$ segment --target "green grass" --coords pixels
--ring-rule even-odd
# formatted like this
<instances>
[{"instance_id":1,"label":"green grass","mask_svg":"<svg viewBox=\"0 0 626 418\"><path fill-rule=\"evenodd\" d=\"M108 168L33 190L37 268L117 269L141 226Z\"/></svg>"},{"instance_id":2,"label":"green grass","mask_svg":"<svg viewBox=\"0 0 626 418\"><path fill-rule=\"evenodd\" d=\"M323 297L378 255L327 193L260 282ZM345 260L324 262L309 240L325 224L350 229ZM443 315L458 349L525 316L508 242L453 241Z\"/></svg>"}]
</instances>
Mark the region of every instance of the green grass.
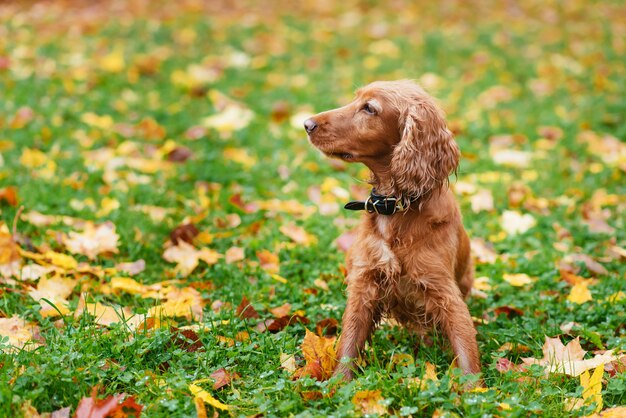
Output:
<instances>
[{"instance_id":1,"label":"green grass","mask_svg":"<svg viewBox=\"0 0 626 418\"><path fill-rule=\"evenodd\" d=\"M33 350L0 353L0 416L21 416L27 403L43 413L73 407L98 384L103 396L123 392L134 395L148 417L193 416L197 411L187 385L223 367L242 376L211 395L231 406L234 416L352 416L358 414L351 400L360 390L381 390L388 410L398 416L431 416L436 410L463 416L543 416L586 415L593 407L573 413L565 411L565 399L582 396L578 378L546 374L539 368L502 374L494 367L501 356L519 364L522 357L540 357L545 336L561 335L560 325L573 321L580 324L562 340L580 336L584 349L626 349L625 300L611 303L606 298L625 289L626 264L617 257L606 257L610 245L626 246L624 208L626 191L624 141L626 134L626 51L622 2L608 2L473 6L384 4L351 1L319 9L270 4L199 10L189 2L123 11L104 5L90 9L59 3L0 6L0 58L9 57L9 69L0 70L0 139L3 143L0 165L0 187L16 186L24 210L115 223L120 239L119 255L91 260L79 255L77 259L110 268L119 261L146 260L147 269L135 278L146 285L173 278L173 264L162 260L163 246L174 226L198 214L199 184L218 183L207 212L195 221L198 229L212 233L228 232L208 245L223 255L232 246L245 247L247 260L241 267L221 261L212 267L202 264L183 282L212 282L215 289L201 291L207 303L199 336L206 350L190 352L173 343L169 329L130 333L121 325L97 327L89 317L41 318L39 304L26 293L34 283L1 284L0 317L20 316L39 325L44 344ZM325 318L340 319L345 303L341 255L332 242L359 217L347 212L326 216L317 212L306 218L264 211L245 213L228 201L239 192L245 202L291 198L312 207L308 189L334 177L345 190L365 179L361 167L350 166L339 172L308 144L302 129L291 126L289 119L272 123L273 108L286 105L289 115L326 110L350 99L353 89L376 79L418 78L441 101L464 155L457 180L493 192L495 210L473 213L468 196L457 193L469 235L492 242L500 260L477 266L477 275L491 278L486 299L474 298L468 302L473 317L487 319L477 327L486 392L464 392L451 388L456 373L448 368L453 358L442 337L426 348L405 330L388 326L379 329L364 354L364 366L352 383L294 380L280 366L280 353L300 355L305 326L296 323L275 334L255 332L256 321L240 320L233 311L245 294L264 318L272 317L267 309L289 303L314 323ZM110 116L114 122L133 125L149 117L165 128L166 138L192 150L193 158L168 170L147 174L148 184L107 183L102 170L88 163L83 152L133 143L145 154L164 142L87 125L82 118L86 112ZM256 115L249 125L225 140L211 128L200 140L188 140L184 133L217 110L205 93L214 89L247 105ZM609 270L590 287L593 300L578 306L566 300L571 287L561 280L557 264L569 251L589 254ZM495 164L489 153L489 139L497 135L516 135L516 148L534 153L528 168L509 168ZM61 224L41 228L22 221L16 225L22 247L65 251L52 232L72 230ZM614 234L591 233L584 222L583 207L600 189L618 198L602 204ZM218 72L216 78L192 91L171 81L173 72L202 63ZM130 307L143 314L157 302L135 296L101 294L93 278L86 278L92 300ZM537 225L521 235L503 236L499 216L509 208L534 215ZM43 178L19 162L25 148L40 149L58 165L52 178ZM582 132L616 137L622 145L621 160L614 162L589 147ZM605 406L626 405L626 373L605 377L602 392ZM284 285L250 263L262 248L279 254ZM520 184L549 204L545 210L512 207L509 189ZM317 237L316 245L291 246L278 227L292 221ZM121 208L99 218L93 209L76 210L70 201L92 198L98 209L104 195L119 200ZM421 376L426 361L436 364L440 380L420 390L405 383L409 378ZM542 150L538 128L556 126L564 133L551 150ZM226 147L243 148L258 161L248 168L223 156ZM142 204L172 209L164 221L156 222L132 207ZM501 279L504 273L525 273L538 279L533 284L517 289ZM108 72L100 59L119 49L125 61L120 72ZM32 108L34 119L16 130L10 124L19 107ZM161 62L152 74L138 74L135 63L144 55ZM243 220L235 229L220 228L217 222L233 212ZM0 217L11 229L17 209L3 202ZM495 316L495 307L514 306L525 313L518 317ZM400 367L391 361L395 353L413 354L416 364ZM250 61L239 67L226 64L234 51L244 52ZM218 339L234 336L248 330L251 339L229 346ZM529 353L497 351L506 342L528 346ZM319 277L328 282L329 291L306 292ZM498 85L507 90L508 98L499 102L490 89ZM316 390L328 396L307 402L301 393ZM233 305L214 314L210 307L216 299ZM554 224L570 230L571 238L559 239ZM80 287L69 297L72 310L78 305ZM571 250L562 253L552 245L562 240ZM74 176L85 182L74 188L65 180ZM593 276L583 265L578 275ZM178 318L178 326L191 324Z\"/></svg>"}]
</instances>

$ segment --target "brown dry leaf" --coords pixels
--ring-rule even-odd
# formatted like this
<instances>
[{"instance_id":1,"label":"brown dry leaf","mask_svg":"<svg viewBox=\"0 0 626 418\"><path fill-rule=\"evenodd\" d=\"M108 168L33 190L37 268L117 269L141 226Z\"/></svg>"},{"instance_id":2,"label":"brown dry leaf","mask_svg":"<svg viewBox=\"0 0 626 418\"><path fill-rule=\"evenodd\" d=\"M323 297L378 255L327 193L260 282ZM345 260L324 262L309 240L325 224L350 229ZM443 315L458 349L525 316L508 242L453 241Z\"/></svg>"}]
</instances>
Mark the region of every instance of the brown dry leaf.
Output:
<instances>
[{"instance_id":1,"label":"brown dry leaf","mask_svg":"<svg viewBox=\"0 0 626 418\"><path fill-rule=\"evenodd\" d=\"M308 246L317 242L317 238L313 236L306 232L303 228L299 227L294 224L286 224L288 225L283 225L279 228L280 232L287 236L296 243L301 245Z\"/></svg>"},{"instance_id":2,"label":"brown dry leaf","mask_svg":"<svg viewBox=\"0 0 626 418\"><path fill-rule=\"evenodd\" d=\"M240 378L239 374L230 372L223 368L221 368L210 374L210 377L215 380L213 387L215 391L221 388L230 384L232 380Z\"/></svg>"},{"instance_id":3,"label":"brown dry leaf","mask_svg":"<svg viewBox=\"0 0 626 418\"><path fill-rule=\"evenodd\" d=\"M86 255L89 259L95 259L98 255L103 254L118 253L117 249L119 237L115 230L115 224L108 222L99 225L95 225L91 222L87 222L84 226L83 231L79 233L74 231L70 231L67 238L64 240L64 244L69 251L76 254Z\"/></svg>"},{"instance_id":4,"label":"brown dry leaf","mask_svg":"<svg viewBox=\"0 0 626 418\"><path fill-rule=\"evenodd\" d=\"M204 346L200 338L194 330L190 329L182 329L174 327L170 327L171 336L170 339L174 345L188 352L204 351Z\"/></svg>"},{"instance_id":5,"label":"brown dry leaf","mask_svg":"<svg viewBox=\"0 0 626 418\"><path fill-rule=\"evenodd\" d=\"M329 318L319 321L316 325L316 334L320 336L329 337L333 337L337 335L338 327L338 321L333 318Z\"/></svg>"},{"instance_id":6,"label":"brown dry leaf","mask_svg":"<svg viewBox=\"0 0 626 418\"><path fill-rule=\"evenodd\" d=\"M200 259L209 265L215 264L222 256L213 250L204 247L198 250L184 240L180 240L177 245L171 246L166 249L163 254L163 257L166 261L178 263L174 270L185 278L198 266Z\"/></svg>"},{"instance_id":7,"label":"brown dry leaf","mask_svg":"<svg viewBox=\"0 0 626 418\"><path fill-rule=\"evenodd\" d=\"M311 332L307 328L305 337L301 346L302 351L306 362L305 366L298 370L294 376L297 378L306 375L310 376L320 381L326 380L332 376L336 363L335 338L320 337Z\"/></svg>"},{"instance_id":8,"label":"brown dry leaf","mask_svg":"<svg viewBox=\"0 0 626 418\"><path fill-rule=\"evenodd\" d=\"M240 304L236 310L236 315L244 319L259 318L260 316L249 301L244 295Z\"/></svg>"},{"instance_id":9,"label":"brown dry leaf","mask_svg":"<svg viewBox=\"0 0 626 418\"><path fill-rule=\"evenodd\" d=\"M543 366L548 373L566 374L572 376L577 376L588 370L592 369L617 360L611 349L602 354L597 354L594 358L584 360L585 352L580 345L579 336L564 346L559 338L551 338L546 336L546 340L542 349L543 353L543 358L539 359L531 358L522 358L525 365L537 364Z\"/></svg>"},{"instance_id":10,"label":"brown dry leaf","mask_svg":"<svg viewBox=\"0 0 626 418\"><path fill-rule=\"evenodd\" d=\"M269 319L261 322L257 325L255 329L260 332L268 331L272 333L275 333L280 331L289 325L296 322L304 324L308 324L310 322L307 318L303 316L298 313L291 315L287 315L274 319Z\"/></svg>"},{"instance_id":11,"label":"brown dry leaf","mask_svg":"<svg viewBox=\"0 0 626 418\"><path fill-rule=\"evenodd\" d=\"M17 351L24 349L30 350L38 346L40 344L31 343L39 333L39 329L34 323L30 323L23 319L15 315L9 318L0 318L0 337L8 338L8 342L9 348L4 349L5 353Z\"/></svg>"},{"instance_id":12,"label":"brown dry leaf","mask_svg":"<svg viewBox=\"0 0 626 418\"><path fill-rule=\"evenodd\" d=\"M267 272L271 274L278 274L280 269L279 264L279 257L272 253L267 250L262 250L255 252L258 258L260 263L260 267Z\"/></svg>"},{"instance_id":13,"label":"brown dry leaf","mask_svg":"<svg viewBox=\"0 0 626 418\"><path fill-rule=\"evenodd\" d=\"M387 414L387 408L380 403L385 398L383 398L380 390L363 390L356 393L352 399L352 402L358 411L365 415L375 414L376 415L382 415Z\"/></svg>"},{"instance_id":14,"label":"brown dry leaf","mask_svg":"<svg viewBox=\"0 0 626 418\"><path fill-rule=\"evenodd\" d=\"M173 244L176 245L181 241L184 241L192 245L194 239L200 232L197 228L193 223L187 223L178 226L170 232L170 239Z\"/></svg>"}]
</instances>

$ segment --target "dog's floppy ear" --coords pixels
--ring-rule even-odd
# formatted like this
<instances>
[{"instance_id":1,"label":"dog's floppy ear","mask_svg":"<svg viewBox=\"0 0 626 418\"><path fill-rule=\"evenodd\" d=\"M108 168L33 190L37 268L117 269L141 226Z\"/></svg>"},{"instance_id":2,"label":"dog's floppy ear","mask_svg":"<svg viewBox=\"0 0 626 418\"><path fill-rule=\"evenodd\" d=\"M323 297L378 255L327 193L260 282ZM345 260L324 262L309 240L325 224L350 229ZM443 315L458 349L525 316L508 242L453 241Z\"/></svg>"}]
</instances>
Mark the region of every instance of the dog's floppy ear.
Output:
<instances>
[{"instance_id":1,"label":"dog's floppy ear","mask_svg":"<svg viewBox=\"0 0 626 418\"><path fill-rule=\"evenodd\" d=\"M459 162L460 152L452 134L447 127L443 113L431 98L420 97L401 114L400 121L401 139L392 154L391 171L393 178L395 195L402 198L406 201L419 196L427 196L432 191L438 190L441 186L447 183L449 175L456 170Z\"/></svg>"}]
</instances>

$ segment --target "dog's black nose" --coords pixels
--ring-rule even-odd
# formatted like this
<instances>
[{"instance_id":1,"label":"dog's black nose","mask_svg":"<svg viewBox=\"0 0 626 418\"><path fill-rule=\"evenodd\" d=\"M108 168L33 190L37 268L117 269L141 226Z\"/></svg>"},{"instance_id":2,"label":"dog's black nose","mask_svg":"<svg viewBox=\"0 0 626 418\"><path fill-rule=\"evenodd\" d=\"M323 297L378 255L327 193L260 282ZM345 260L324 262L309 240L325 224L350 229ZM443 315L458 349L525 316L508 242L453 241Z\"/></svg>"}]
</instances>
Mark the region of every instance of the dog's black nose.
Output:
<instances>
[{"instance_id":1,"label":"dog's black nose","mask_svg":"<svg viewBox=\"0 0 626 418\"><path fill-rule=\"evenodd\" d=\"M306 121L305 119L304 126L305 130L310 134L311 133L316 129L318 125L311 119L307 119Z\"/></svg>"}]
</instances>

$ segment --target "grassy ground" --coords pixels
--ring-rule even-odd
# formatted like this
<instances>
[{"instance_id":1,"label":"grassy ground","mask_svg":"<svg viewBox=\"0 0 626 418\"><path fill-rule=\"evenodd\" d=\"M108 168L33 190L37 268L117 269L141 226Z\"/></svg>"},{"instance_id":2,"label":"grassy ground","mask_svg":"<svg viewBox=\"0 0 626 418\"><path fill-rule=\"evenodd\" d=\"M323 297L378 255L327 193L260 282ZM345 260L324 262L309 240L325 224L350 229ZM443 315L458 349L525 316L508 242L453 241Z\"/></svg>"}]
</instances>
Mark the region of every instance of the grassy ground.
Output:
<instances>
[{"instance_id":1,"label":"grassy ground","mask_svg":"<svg viewBox=\"0 0 626 418\"><path fill-rule=\"evenodd\" d=\"M38 327L37 343L12 351L6 338L0 359L0 416L18 416L76 406L98 384L101 397L123 392L134 395L145 416L194 416L198 411L188 385L222 368L240 376L221 389L201 386L231 409L221 414L283 416L353 416L364 409L352 398L366 390L379 391L385 410L398 416L430 416L434 413L467 416L558 416L591 414L594 405L570 413L565 402L582 394L579 378L545 373L540 366L502 372L497 367L505 358L519 365L523 356L540 358L545 335L569 341L578 336L585 350L626 349L624 299L619 297L625 286L624 245L626 101L626 10L621 2L540 2L477 4L451 2L413 5L408 2L324 2L309 8L278 2L248 7L184 1L160 5L114 2L93 6L55 2L28 5L0 4L0 187L5 187L0 214L6 226L4 238L37 255L53 250L94 266L112 268L118 263L145 259L146 269L132 278L145 285L180 278L179 287L196 289L203 318L184 312L172 319L180 327L192 324L204 350L179 341L169 326L130 330L122 324L99 325L86 313L75 315L83 291L87 301L128 308L142 315L161 302L140 292L110 291L112 278L129 276L119 268L87 273L57 266L57 275L72 279L65 315L42 315L41 305L31 294L43 278L6 277L0 281L0 318L17 316ZM329 109L349 99L354 88L375 79L415 78L441 100L464 156L455 186L470 236L492 245L496 257L476 264L482 296L470 299L469 308L476 319L486 391L466 392L455 390L451 354L441 337L428 347L403 330L386 324L375 334L356 379L348 384L304 378L296 380L281 365L281 355L294 355L298 367L303 364L301 345L306 331L325 318L340 319L345 303L341 254L333 241L356 223L359 215L336 209L363 187L367 174L358 166L336 167L311 148L298 123L301 115ZM81 226L62 222L41 226L23 215L9 238L19 206L28 214L61 215L115 225L119 240L118 253L90 258L67 249L67 235ZM163 258L163 246L176 226L192 221L201 233L194 244L225 254L232 247L245 248L244 260L200 265L186 278ZM291 324L277 333L256 331L257 322L275 316L268 310L287 303L311 322ZM626 404L626 373L605 374L601 392L605 407ZM516 235L501 217L507 211L531 215L536 225ZM279 255L279 278L258 267L260 250ZM261 319L241 319L234 313L244 294L257 310ZM581 276L592 298L579 304L567 299ZM427 363L435 364L439 381L412 386L409 379L424 375ZM285 235L297 230L294 224L317 240L297 243ZM56 263L22 253L16 259L24 265ZM230 110L238 121L252 110L252 120L231 132ZM531 282L516 286L504 279L515 273L527 274ZM262 205L272 199L290 202L270 211ZM59 289L39 287L49 301ZM17 190L19 204L11 205L10 190ZM204 118L222 114L222 122ZM521 151L512 156L501 149Z\"/></svg>"}]
</instances>

